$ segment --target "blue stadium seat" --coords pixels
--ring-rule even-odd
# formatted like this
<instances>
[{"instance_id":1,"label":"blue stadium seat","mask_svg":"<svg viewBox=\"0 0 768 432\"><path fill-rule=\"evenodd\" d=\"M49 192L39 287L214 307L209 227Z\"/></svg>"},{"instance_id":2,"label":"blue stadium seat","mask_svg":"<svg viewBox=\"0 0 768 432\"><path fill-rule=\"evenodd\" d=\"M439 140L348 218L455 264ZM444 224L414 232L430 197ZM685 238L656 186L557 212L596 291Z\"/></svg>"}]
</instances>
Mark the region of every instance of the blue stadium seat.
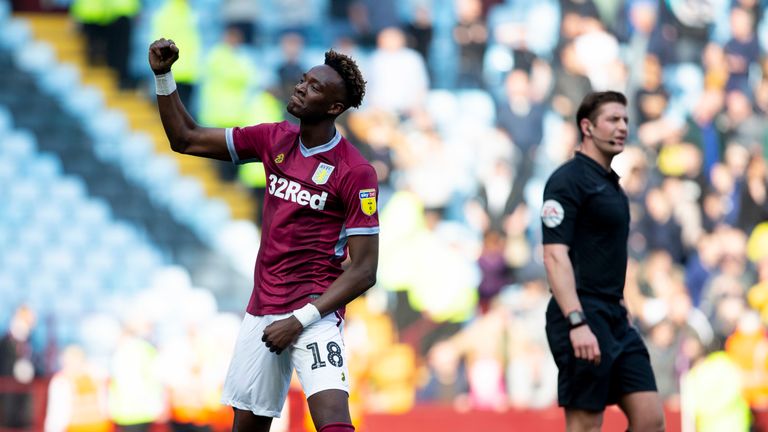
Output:
<instances>
[{"instance_id":1,"label":"blue stadium seat","mask_svg":"<svg viewBox=\"0 0 768 432\"><path fill-rule=\"evenodd\" d=\"M86 186L81 177L65 176L63 177L59 177L56 183L49 186L48 194L50 199L54 201L64 208L70 210L81 203L86 198Z\"/></svg>"},{"instance_id":2,"label":"blue stadium seat","mask_svg":"<svg viewBox=\"0 0 768 432\"><path fill-rule=\"evenodd\" d=\"M123 113L117 110L106 110L92 114L90 118L86 120L85 128L94 141L97 156L104 160L112 161L117 159L118 155L120 138L127 134L128 126L128 122Z\"/></svg>"},{"instance_id":3,"label":"blue stadium seat","mask_svg":"<svg viewBox=\"0 0 768 432\"><path fill-rule=\"evenodd\" d=\"M78 69L70 64L67 63L63 64L57 64L43 75L40 81L40 85L43 90L60 99L63 99L65 95L75 90L80 84L80 74Z\"/></svg>"},{"instance_id":4,"label":"blue stadium seat","mask_svg":"<svg viewBox=\"0 0 768 432\"><path fill-rule=\"evenodd\" d=\"M65 210L55 202L44 197L34 208L30 222L36 225L36 228L49 232L53 232L54 230L65 229L70 220L69 215Z\"/></svg>"},{"instance_id":5,"label":"blue stadium seat","mask_svg":"<svg viewBox=\"0 0 768 432\"><path fill-rule=\"evenodd\" d=\"M28 23L26 21L18 19L12 19L0 25L0 45L11 50L15 50L26 43L31 37L31 30Z\"/></svg>"},{"instance_id":6,"label":"blue stadium seat","mask_svg":"<svg viewBox=\"0 0 768 432\"><path fill-rule=\"evenodd\" d=\"M13 128L13 120L11 112L4 106L0 105L0 134L4 135Z\"/></svg>"},{"instance_id":7,"label":"blue stadium seat","mask_svg":"<svg viewBox=\"0 0 768 432\"><path fill-rule=\"evenodd\" d=\"M17 229L16 233L16 237L18 241L18 245L20 252L36 256L38 252L43 250L46 248L51 237L51 233L47 230L43 229L39 226L28 222L26 225Z\"/></svg>"},{"instance_id":8,"label":"blue stadium seat","mask_svg":"<svg viewBox=\"0 0 768 432\"><path fill-rule=\"evenodd\" d=\"M42 183L48 188L57 182L62 172L62 163L58 156L52 153L45 152L47 153L39 153L33 162L26 166L27 176L33 178Z\"/></svg>"},{"instance_id":9,"label":"blue stadium seat","mask_svg":"<svg viewBox=\"0 0 768 432\"><path fill-rule=\"evenodd\" d=\"M141 178L143 177L145 166L155 157L154 150L154 144L150 136L144 133L132 133L122 141L118 147L120 163L124 169L127 177L132 181L141 184Z\"/></svg>"},{"instance_id":10,"label":"blue stadium seat","mask_svg":"<svg viewBox=\"0 0 768 432\"><path fill-rule=\"evenodd\" d=\"M88 86L81 86L65 94L62 103L64 109L79 119L84 121L91 117L95 113L103 109L104 105L104 98L101 92L96 88Z\"/></svg>"},{"instance_id":11,"label":"blue stadium seat","mask_svg":"<svg viewBox=\"0 0 768 432\"><path fill-rule=\"evenodd\" d=\"M198 180L186 177L180 177L175 181L169 185L170 193L168 198L170 207L177 219L182 220L191 220L194 212L201 207L205 200L204 190Z\"/></svg>"},{"instance_id":12,"label":"blue stadium seat","mask_svg":"<svg viewBox=\"0 0 768 432\"><path fill-rule=\"evenodd\" d=\"M147 163L144 167L143 174L140 178L141 182L148 190L152 199L158 202L166 202L169 197L170 191L169 185L179 176L177 161L171 157L163 155L159 155Z\"/></svg>"},{"instance_id":13,"label":"blue stadium seat","mask_svg":"<svg viewBox=\"0 0 768 432\"><path fill-rule=\"evenodd\" d=\"M69 286L73 294L83 296L83 297L92 299L102 294L102 291L105 291L104 283L99 276L91 273L82 272L78 272L70 276L69 281ZM89 303L93 303L93 300L86 302Z\"/></svg>"},{"instance_id":14,"label":"blue stadium seat","mask_svg":"<svg viewBox=\"0 0 768 432\"><path fill-rule=\"evenodd\" d=\"M34 156L37 149L36 139L33 134L25 130L17 130L7 134L6 136L0 138L0 154L3 158L7 157L20 163L28 162Z\"/></svg>"},{"instance_id":15,"label":"blue stadium seat","mask_svg":"<svg viewBox=\"0 0 768 432\"><path fill-rule=\"evenodd\" d=\"M16 181L8 186L10 202L11 205L17 205L28 212L31 207L38 203L43 195L40 183L33 181Z\"/></svg>"},{"instance_id":16,"label":"blue stadium seat","mask_svg":"<svg viewBox=\"0 0 768 432\"><path fill-rule=\"evenodd\" d=\"M0 156L0 184L6 185L6 187L0 188L0 197L7 197L7 186L12 181L14 181L19 174L19 169L18 165L9 159L4 158Z\"/></svg>"},{"instance_id":17,"label":"blue stadium seat","mask_svg":"<svg viewBox=\"0 0 768 432\"><path fill-rule=\"evenodd\" d=\"M78 268L77 263L77 258L72 250L64 247L58 246L51 247L49 246L41 253L40 262L43 270L52 272L58 275L62 275L72 273Z\"/></svg>"},{"instance_id":18,"label":"blue stadium seat","mask_svg":"<svg viewBox=\"0 0 768 432\"><path fill-rule=\"evenodd\" d=\"M138 243L138 239L134 230L127 224L119 222L115 222L101 230L99 241L100 245L108 249L117 250L117 251L126 249Z\"/></svg>"},{"instance_id":19,"label":"blue stadium seat","mask_svg":"<svg viewBox=\"0 0 768 432\"><path fill-rule=\"evenodd\" d=\"M15 50L14 54L15 60L20 69L34 75L41 75L52 69L56 61L55 53L51 46L43 42L31 41Z\"/></svg>"},{"instance_id":20,"label":"blue stadium seat","mask_svg":"<svg viewBox=\"0 0 768 432\"><path fill-rule=\"evenodd\" d=\"M83 251L81 258L83 265L83 272L90 273L101 276L111 274L118 265L116 256L110 248L104 247L100 247L96 245L92 245L87 250Z\"/></svg>"},{"instance_id":21,"label":"blue stadium seat","mask_svg":"<svg viewBox=\"0 0 768 432\"><path fill-rule=\"evenodd\" d=\"M111 212L107 203L100 199L91 199L78 206L73 216L75 221L90 227L95 230L101 230L111 219Z\"/></svg>"},{"instance_id":22,"label":"blue stadium seat","mask_svg":"<svg viewBox=\"0 0 768 432\"><path fill-rule=\"evenodd\" d=\"M68 224L66 228L56 231L56 240L63 246L73 250L80 254L90 248L95 242L100 233L95 233L87 226L75 223L76 224Z\"/></svg>"}]
</instances>

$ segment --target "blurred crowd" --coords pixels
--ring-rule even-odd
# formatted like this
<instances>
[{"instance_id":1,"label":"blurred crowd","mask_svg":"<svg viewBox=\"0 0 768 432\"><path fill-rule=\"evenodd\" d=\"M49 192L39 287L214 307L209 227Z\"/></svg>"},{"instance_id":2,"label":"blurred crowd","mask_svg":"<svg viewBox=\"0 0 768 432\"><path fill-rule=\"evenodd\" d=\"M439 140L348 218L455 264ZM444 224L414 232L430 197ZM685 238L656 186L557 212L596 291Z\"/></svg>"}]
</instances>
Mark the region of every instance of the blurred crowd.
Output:
<instances>
[{"instance_id":1,"label":"blurred crowd","mask_svg":"<svg viewBox=\"0 0 768 432\"><path fill-rule=\"evenodd\" d=\"M448 403L462 409L546 408L556 402L556 370L544 335L544 310L550 296L541 262L539 211L544 180L578 148L575 112L582 97L592 90L619 90L629 97L631 144L613 163L629 198L632 219L626 301L633 322L646 338L660 391L669 407L685 407L698 423L710 418L749 419L749 410L768 410L768 129L768 22L764 18L768 5L758 0L541 0L534 2L518 0L332 0L197 0L73 0L70 14L86 34L93 63L104 62L118 69L124 88L150 88L145 66L131 68L133 58L145 59L147 43L161 35L177 42L182 57L173 70L182 98L202 124L225 127L286 119L284 104L305 69L322 61L322 54L329 46L356 58L368 82L364 106L341 117L339 126L373 163L380 180L381 257L378 285L350 306L346 334L354 383L353 406L360 412L402 412L421 402ZM197 347L200 333L190 328L176 344L163 346L157 333L126 324L122 332L144 336L130 363L152 351L168 351L165 379L206 385L206 370L183 353L213 354ZM237 169L222 163L221 179L243 183L259 201L264 189L263 169L256 163ZM52 395L79 371L90 350L74 347L63 350L51 388ZM125 38L126 58L115 60L101 50L105 34ZM119 5L108 19L89 13ZM237 330L230 329L211 340L229 342ZM105 29L124 16L118 35ZM113 365L111 375L113 384L121 382ZM208 392L179 392L204 398Z\"/></svg>"}]
</instances>

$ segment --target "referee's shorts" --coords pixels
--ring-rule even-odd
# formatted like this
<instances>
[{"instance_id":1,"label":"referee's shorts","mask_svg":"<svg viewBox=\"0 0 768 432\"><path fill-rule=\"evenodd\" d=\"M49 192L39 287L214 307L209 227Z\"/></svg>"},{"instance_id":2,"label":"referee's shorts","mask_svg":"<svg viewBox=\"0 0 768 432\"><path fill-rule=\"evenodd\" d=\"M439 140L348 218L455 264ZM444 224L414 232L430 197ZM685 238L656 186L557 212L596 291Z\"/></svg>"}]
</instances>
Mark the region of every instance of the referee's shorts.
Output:
<instances>
[{"instance_id":1,"label":"referee's shorts","mask_svg":"<svg viewBox=\"0 0 768 432\"><path fill-rule=\"evenodd\" d=\"M576 358L570 341L569 326L554 298L551 299L546 312L546 332L550 348L559 370L558 381L558 403L563 408L599 412L603 411L607 405L618 403L621 397L630 393L646 391L657 391L656 384L648 352L637 330L628 323L626 308L617 301L579 294L579 298L585 313L589 327L598 340L601 354L600 365L595 365L585 360Z\"/></svg>"}]
</instances>

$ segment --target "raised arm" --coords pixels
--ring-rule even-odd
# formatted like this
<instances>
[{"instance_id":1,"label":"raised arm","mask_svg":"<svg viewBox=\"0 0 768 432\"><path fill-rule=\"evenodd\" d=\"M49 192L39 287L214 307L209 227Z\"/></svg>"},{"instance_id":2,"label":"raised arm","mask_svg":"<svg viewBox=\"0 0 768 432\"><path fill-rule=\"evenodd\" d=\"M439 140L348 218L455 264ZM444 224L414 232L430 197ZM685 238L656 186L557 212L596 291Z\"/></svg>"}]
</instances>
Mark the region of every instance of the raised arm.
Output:
<instances>
[{"instance_id":1,"label":"raised arm","mask_svg":"<svg viewBox=\"0 0 768 432\"><path fill-rule=\"evenodd\" d=\"M209 128L198 125L185 108L178 95L178 91L174 91L167 95L161 94L175 87L171 73L171 66L179 57L179 49L172 40L161 38L150 45L148 54L150 66L158 82L157 104L164 129L173 150L180 153L227 161L231 160L226 141L225 128Z\"/></svg>"}]
</instances>

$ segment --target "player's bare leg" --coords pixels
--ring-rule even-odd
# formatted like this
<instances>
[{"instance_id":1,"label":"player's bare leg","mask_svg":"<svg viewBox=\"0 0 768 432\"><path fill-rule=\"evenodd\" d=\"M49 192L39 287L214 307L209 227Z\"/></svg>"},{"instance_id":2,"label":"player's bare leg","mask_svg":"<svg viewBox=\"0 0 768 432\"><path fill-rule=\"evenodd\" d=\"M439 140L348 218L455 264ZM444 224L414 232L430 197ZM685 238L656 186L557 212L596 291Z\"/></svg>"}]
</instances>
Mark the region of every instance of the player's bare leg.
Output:
<instances>
[{"instance_id":1,"label":"player's bare leg","mask_svg":"<svg viewBox=\"0 0 768 432\"><path fill-rule=\"evenodd\" d=\"M581 410L577 410L565 409L566 423L566 432L600 432L603 421L603 412L596 412Z\"/></svg>"},{"instance_id":2,"label":"player's bare leg","mask_svg":"<svg viewBox=\"0 0 768 432\"><path fill-rule=\"evenodd\" d=\"M271 417L258 416L249 411L241 410L233 408L234 411L233 432L268 432L270 429L272 421Z\"/></svg>"},{"instance_id":3,"label":"player's bare leg","mask_svg":"<svg viewBox=\"0 0 768 432\"><path fill-rule=\"evenodd\" d=\"M350 432L354 431L351 422L351 417L349 412L348 395L345 391L341 390L332 389L318 392L309 397L307 401L312 419L316 429L323 432Z\"/></svg>"},{"instance_id":4,"label":"player's bare leg","mask_svg":"<svg viewBox=\"0 0 768 432\"><path fill-rule=\"evenodd\" d=\"M637 392L628 394L622 397L619 404L620 407L627 417L629 424L629 430L632 432L663 432L665 429L665 422L662 405L661 401L657 392L649 391L644 392Z\"/></svg>"}]
</instances>

